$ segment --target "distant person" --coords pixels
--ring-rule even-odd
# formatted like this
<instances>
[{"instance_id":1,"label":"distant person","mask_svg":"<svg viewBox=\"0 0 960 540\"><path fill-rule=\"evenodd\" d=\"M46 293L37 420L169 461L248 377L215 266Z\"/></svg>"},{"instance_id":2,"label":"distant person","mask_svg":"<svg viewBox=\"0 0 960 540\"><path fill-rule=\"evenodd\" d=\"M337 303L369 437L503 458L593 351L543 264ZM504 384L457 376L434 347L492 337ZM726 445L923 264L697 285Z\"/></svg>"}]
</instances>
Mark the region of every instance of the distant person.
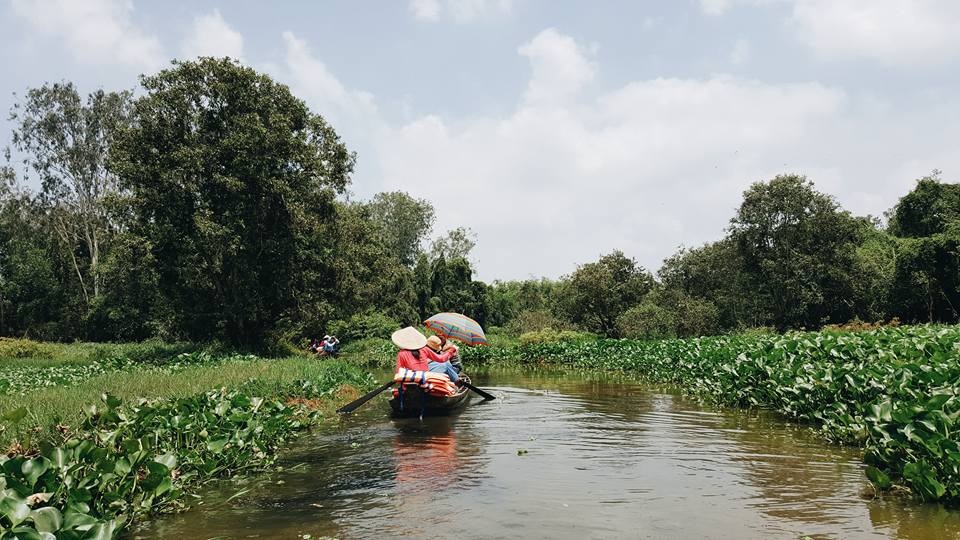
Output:
<instances>
[{"instance_id":1,"label":"distant person","mask_svg":"<svg viewBox=\"0 0 960 540\"><path fill-rule=\"evenodd\" d=\"M324 353L330 356L336 356L339 351L339 347L340 343L336 336L328 336L325 340L321 345L322 349Z\"/></svg>"},{"instance_id":2,"label":"distant person","mask_svg":"<svg viewBox=\"0 0 960 540\"><path fill-rule=\"evenodd\" d=\"M308 349L311 353L318 354L321 349L321 341L314 337L309 344Z\"/></svg>"},{"instance_id":3,"label":"distant person","mask_svg":"<svg viewBox=\"0 0 960 540\"><path fill-rule=\"evenodd\" d=\"M396 372L403 368L418 371L429 371L429 361L445 362L454 355L452 350L439 355L427 346L427 338L414 327L408 327L395 331L390 338L400 350L397 355L396 362Z\"/></svg>"},{"instance_id":4,"label":"distant person","mask_svg":"<svg viewBox=\"0 0 960 540\"><path fill-rule=\"evenodd\" d=\"M451 382L457 382L459 377L458 372L454 367L449 360L447 361L428 361L428 371L432 372L445 374L450 378ZM439 336L434 335L427 338L426 344L429 349L435 353L440 354L443 348L444 344L442 340Z\"/></svg>"}]
</instances>

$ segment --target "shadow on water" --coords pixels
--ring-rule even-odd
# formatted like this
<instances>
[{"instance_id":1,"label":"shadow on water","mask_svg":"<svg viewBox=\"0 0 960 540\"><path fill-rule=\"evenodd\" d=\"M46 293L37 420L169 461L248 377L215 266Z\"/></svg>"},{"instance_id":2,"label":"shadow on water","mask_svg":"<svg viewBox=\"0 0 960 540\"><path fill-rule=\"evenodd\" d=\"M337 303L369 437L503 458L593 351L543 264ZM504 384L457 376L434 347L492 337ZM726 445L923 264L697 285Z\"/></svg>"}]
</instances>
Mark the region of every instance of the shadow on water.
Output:
<instances>
[{"instance_id":1,"label":"shadow on water","mask_svg":"<svg viewBox=\"0 0 960 540\"><path fill-rule=\"evenodd\" d=\"M899 538L916 540L960 538L960 513L902 500L865 500L860 496L865 484L858 451L824 444L806 429L763 413L709 409L666 390L640 385L623 376L568 374L544 370L512 371L475 376L475 383L500 397L495 402L474 402L458 416L423 419L390 419L380 399L358 413L303 437L285 453L282 470L239 483L222 481L204 494L203 504L188 512L155 520L134 533L142 538L294 538L305 534L343 538L403 537L660 538Z\"/></svg>"}]
</instances>

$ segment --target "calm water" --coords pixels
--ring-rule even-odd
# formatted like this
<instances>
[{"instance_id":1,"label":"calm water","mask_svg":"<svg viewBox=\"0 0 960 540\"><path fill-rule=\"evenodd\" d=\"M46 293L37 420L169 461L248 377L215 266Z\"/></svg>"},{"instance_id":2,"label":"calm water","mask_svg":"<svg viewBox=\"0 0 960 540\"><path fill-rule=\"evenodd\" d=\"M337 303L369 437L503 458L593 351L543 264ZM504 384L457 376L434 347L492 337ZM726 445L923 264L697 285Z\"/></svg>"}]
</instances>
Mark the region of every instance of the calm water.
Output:
<instances>
[{"instance_id":1,"label":"calm water","mask_svg":"<svg viewBox=\"0 0 960 540\"><path fill-rule=\"evenodd\" d=\"M863 499L865 484L858 452L823 444L804 429L762 414L712 410L682 397L623 380L544 373L501 372L474 381L501 398L492 402L475 401L456 418L393 420L387 416L385 398L375 400L339 424L302 437L284 456L284 471L238 482L221 482L204 494L204 503L188 512L148 523L134 535L140 538L260 538L335 537L344 539L393 537L532 538L839 538L960 539L960 512L895 500Z\"/></svg>"}]
</instances>

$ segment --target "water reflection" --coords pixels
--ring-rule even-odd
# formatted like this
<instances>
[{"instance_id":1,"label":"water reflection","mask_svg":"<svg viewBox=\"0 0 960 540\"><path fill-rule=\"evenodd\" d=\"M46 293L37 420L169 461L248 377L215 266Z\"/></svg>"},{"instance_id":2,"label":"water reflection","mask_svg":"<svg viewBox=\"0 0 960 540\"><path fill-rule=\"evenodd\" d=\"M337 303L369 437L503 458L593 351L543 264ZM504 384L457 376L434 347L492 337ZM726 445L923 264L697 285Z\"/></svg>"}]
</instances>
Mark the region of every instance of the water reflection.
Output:
<instances>
[{"instance_id":1,"label":"water reflection","mask_svg":"<svg viewBox=\"0 0 960 540\"><path fill-rule=\"evenodd\" d=\"M409 497L422 497L427 504L432 499L432 492L449 488L455 483L459 466L456 435L452 429L450 416L441 418L429 419L424 423L416 419L408 420L397 420L398 431L393 443L393 452L396 470L397 495Z\"/></svg>"}]
</instances>

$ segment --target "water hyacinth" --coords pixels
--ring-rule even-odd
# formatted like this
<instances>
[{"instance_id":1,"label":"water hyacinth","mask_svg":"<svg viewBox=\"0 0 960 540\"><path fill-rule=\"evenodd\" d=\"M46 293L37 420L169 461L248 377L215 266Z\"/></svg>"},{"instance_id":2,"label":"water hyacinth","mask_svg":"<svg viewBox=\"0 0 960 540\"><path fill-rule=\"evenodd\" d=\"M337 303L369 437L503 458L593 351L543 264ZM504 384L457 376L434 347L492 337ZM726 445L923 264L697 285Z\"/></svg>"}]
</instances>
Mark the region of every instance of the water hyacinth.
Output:
<instances>
[{"instance_id":1,"label":"water hyacinth","mask_svg":"<svg viewBox=\"0 0 960 540\"><path fill-rule=\"evenodd\" d=\"M674 384L688 392L722 405L774 410L791 419L814 423L826 438L838 443L863 446L869 480L883 490L895 482L907 486L921 499L960 503L960 423L960 327L912 326L851 333L834 331L728 336L643 342L628 340L571 341L465 351L465 362L556 363L580 368L628 371L652 382Z\"/></svg>"},{"instance_id":2,"label":"water hyacinth","mask_svg":"<svg viewBox=\"0 0 960 540\"><path fill-rule=\"evenodd\" d=\"M296 381L283 387L272 387L270 397L260 397L245 389L212 391L182 399L141 400L128 404L113 396L103 395L101 403L86 406L81 427L61 444L42 443L37 453L0 457L0 538L114 538L138 514L183 508L183 493L205 480L271 464L283 443L295 432L315 422L318 413L284 403L286 396L325 397L346 381L361 386L369 384L369 375L329 376L317 381ZM251 381L245 388L264 389L257 381Z\"/></svg>"}]
</instances>

